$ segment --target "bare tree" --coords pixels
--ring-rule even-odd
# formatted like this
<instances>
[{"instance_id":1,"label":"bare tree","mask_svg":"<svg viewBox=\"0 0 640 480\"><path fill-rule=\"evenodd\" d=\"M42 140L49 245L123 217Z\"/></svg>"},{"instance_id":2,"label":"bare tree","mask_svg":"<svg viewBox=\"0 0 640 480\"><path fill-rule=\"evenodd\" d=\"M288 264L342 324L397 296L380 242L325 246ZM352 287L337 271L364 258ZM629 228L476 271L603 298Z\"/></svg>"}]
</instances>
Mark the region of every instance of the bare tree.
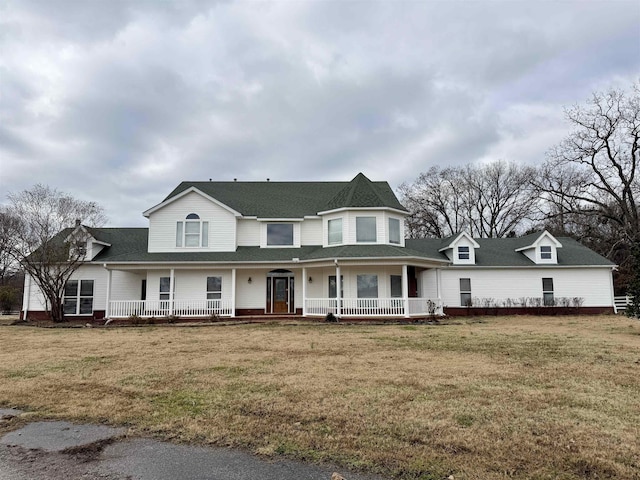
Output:
<instances>
[{"instance_id":1,"label":"bare tree","mask_svg":"<svg viewBox=\"0 0 640 480\"><path fill-rule=\"evenodd\" d=\"M565 111L567 119L576 129L549 152L547 160L536 183L539 193L546 201L548 218L557 220L566 228L571 229L578 225L601 225L605 228L593 229L594 234L600 233L600 242L608 245L609 252L599 249L600 253L610 256L614 250L626 252L626 257L622 259L622 267L631 269L629 278L638 277L640 268L633 267L634 260L631 256L640 242L640 215L638 210L640 197L640 83L633 85L629 93L619 90L612 90L606 93L595 93L586 104L573 106ZM603 238L611 231L615 232L610 240ZM640 267L640 257L634 261ZM629 285L638 284L637 278L635 283L630 280ZM640 298L640 290L634 296ZM565 227L569 223L573 226Z\"/></svg>"},{"instance_id":2,"label":"bare tree","mask_svg":"<svg viewBox=\"0 0 640 480\"><path fill-rule=\"evenodd\" d=\"M401 200L411 213L407 223L410 236L415 238L432 236L444 237L466 230L474 237L504 237L525 230L534 210L537 198L533 195L532 182L536 172L534 168L501 161L496 161L485 165L444 168L433 167L420 175L414 183L401 185L399 189Z\"/></svg>"},{"instance_id":3,"label":"bare tree","mask_svg":"<svg viewBox=\"0 0 640 480\"><path fill-rule=\"evenodd\" d=\"M65 286L73 272L81 265L85 258L84 243L87 239L74 233L73 227L83 222L88 225L98 226L104 223L105 219L103 208L92 202L81 201L50 187L39 184L28 190L7 195L10 202L8 214L16 220L10 232L11 241L9 251L12 257L19 262L25 272L37 285L43 293L53 321L58 322L64 319L63 299Z\"/></svg>"}]
</instances>

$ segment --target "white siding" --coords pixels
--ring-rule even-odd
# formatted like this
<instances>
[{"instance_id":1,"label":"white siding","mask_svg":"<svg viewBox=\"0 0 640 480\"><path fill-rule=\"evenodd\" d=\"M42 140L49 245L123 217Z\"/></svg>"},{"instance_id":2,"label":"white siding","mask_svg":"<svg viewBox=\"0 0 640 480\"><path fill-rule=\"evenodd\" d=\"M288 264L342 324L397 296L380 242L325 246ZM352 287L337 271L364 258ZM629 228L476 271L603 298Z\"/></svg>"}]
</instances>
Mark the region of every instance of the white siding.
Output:
<instances>
[{"instance_id":1,"label":"white siding","mask_svg":"<svg viewBox=\"0 0 640 480\"><path fill-rule=\"evenodd\" d=\"M146 278L146 274L141 274L124 271L112 270L111 292L110 294L111 300L140 300L142 291L142 280Z\"/></svg>"},{"instance_id":2,"label":"white siding","mask_svg":"<svg viewBox=\"0 0 640 480\"><path fill-rule=\"evenodd\" d=\"M301 225L301 245L323 245L323 223L322 219L305 219Z\"/></svg>"},{"instance_id":3,"label":"white siding","mask_svg":"<svg viewBox=\"0 0 640 480\"><path fill-rule=\"evenodd\" d=\"M260 246L260 223L255 219L238 219L237 228L237 238L238 246Z\"/></svg>"},{"instance_id":4,"label":"white siding","mask_svg":"<svg viewBox=\"0 0 640 480\"><path fill-rule=\"evenodd\" d=\"M235 251L236 245L236 220L234 214L197 193L192 192L150 214L149 219L149 243L148 252L223 251ZM189 213L196 213L202 221L209 221L208 232L208 248L183 248L176 247L176 226L178 221L183 221Z\"/></svg>"},{"instance_id":5,"label":"white siding","mask_svg":"<svg viewBox=\"0 0 640 480\"><path fill-rule=\"evenodd\" d=\"M442 269L442 295L444 306L460 307L460 278L471 278L471 292L472 298L491 298L497 301L503 301L507 299L518 300L522 297L542 298L542 278L553 278L554 292L554 297L579 297L584 298L583 306L590 307L609 306L613 305L611 289L611 270L606 268L565 268L499 269L472 269Z\"/></svg>"},{"instance_id":6,"label":"white siding","mask_svg":"<svg viewBox=\"0 0 640 480\"><path fill-rule=\"evenodd\" d=\"M437 276L436 269L429 269L423 271L418 274L419 288L419 296L424 298L435 299L437 298Z\"/></svg>"}]
</instances>

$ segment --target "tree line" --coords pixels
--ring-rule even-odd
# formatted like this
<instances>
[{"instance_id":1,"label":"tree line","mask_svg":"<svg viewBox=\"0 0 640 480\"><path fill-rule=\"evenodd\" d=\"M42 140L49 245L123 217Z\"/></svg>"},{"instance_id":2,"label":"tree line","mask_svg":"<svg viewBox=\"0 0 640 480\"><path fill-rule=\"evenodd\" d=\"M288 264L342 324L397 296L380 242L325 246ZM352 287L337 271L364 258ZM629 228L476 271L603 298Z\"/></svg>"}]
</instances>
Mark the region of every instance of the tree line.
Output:
<instances>
[{"instance_id":1,"label":"tree line","mask_svg":"<svg viewBox=\"0 0 640 480\"><path fill-rule=\"evenodd\" d=\"M550 149L543 163L536 167L503 161L443 168L435 166L420 174L415 181L399 186L400 200L411 212L407 222L410 237L445 237L465 230L475 237L500 237L517 236L544 228L554 235L574 237L620 266L614 280L618 292L628 292L637 298L632 310L637 312L640 293L640 171L640 82L628 92L617 90L594 94L588 102L565 109L565 115L573 130L562 142Z\"/></svg>"}]
</instances>

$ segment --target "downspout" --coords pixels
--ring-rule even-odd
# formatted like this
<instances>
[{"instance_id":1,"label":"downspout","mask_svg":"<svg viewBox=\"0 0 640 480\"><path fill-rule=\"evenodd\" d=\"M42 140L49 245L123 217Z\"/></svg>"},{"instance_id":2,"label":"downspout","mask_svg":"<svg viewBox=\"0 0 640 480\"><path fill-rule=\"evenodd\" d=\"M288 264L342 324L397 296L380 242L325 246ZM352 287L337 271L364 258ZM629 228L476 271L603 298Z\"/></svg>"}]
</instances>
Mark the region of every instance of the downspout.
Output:
<instances>
[{"instance_id":1,"label":"downspout","mask_svg":"<svg viewBox=\"0 0 640 480\"><path fill-rule=\"evenodd\" d=\"M26 284L27 284L25 290L25 296L23 296L23 320L27 321L28 312L30 304L31 284L31 276L27 274L25 278Z\"/></svg>"}]
</instances>

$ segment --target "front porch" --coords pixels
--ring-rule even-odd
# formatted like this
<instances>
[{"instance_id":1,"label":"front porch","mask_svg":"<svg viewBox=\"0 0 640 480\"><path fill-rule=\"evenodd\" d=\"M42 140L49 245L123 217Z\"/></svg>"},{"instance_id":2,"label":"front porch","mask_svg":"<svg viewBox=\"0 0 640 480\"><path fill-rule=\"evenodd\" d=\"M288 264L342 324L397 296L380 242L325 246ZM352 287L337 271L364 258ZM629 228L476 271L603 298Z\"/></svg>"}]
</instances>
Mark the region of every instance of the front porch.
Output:
<instances>
[{"instance_id":1,"label":"front porch","mask_svg":"<svg viewBox=\"0 0 640 480\"><path fill-rule=\"evenodd\" d=\"M304 302L304 308L298 316L307 317L324 317L330 314L340 317L360 318L375 317L400 317L404 318L442 315L442 305L436 301L424 298L388 298L344 299L328 298L306 298ZM109 304L109 318L113 319L135 317L146 318L159 317L204 318L218 317L234 318L243 317L241 313L234 310L230 301L218 300L206 300L202 301L188 300L112 300ZM264 316L273 315L265 312Z\"/></svg>"},{"instance_id":2,"label":"front porch","mask_svg":"<svg viewBox=\"0 0 640 480\"><path fill-rule=\"evenodd\" d=\"M105 315L108 319L176 317L186 319L235 318L284 315L313 318L323 318L330 314L340 318L403 318L437 316L443 314L443 306L440 298L439 275L425 276L421 274L430 268L389 262L373 265L368 262L325 262L311 266L285 265L266 267L253 267L191 266L168 268L108 268Z\"/></svg>"}]
</instances>

